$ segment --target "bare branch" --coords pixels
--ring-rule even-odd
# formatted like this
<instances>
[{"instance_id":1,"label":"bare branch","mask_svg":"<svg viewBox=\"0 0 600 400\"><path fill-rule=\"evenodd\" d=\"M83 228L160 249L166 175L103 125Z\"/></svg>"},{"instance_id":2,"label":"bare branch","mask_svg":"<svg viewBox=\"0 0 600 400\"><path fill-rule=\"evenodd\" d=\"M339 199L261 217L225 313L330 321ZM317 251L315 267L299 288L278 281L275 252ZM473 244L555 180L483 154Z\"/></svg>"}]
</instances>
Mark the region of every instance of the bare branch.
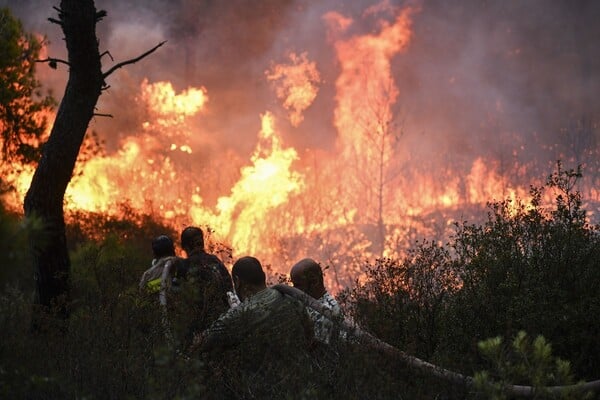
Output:
<instances>
[{"instance_id":1,"label":"bare branch","mask_svg":"<svg viewBox=\"0 0 600 400\"><path fill-rule=\"evenodd\" d=\"M48 20L49 21L52 23L57 24L61 26L62 26L62 21L58 20L54 18L49 17Z\"/></svg>"},{"instance_id":2,"label":"bare branch","mask_svg":"<svg viewBox=\"0 0 600 400\"><path fill-rule=\"evenodd\" d=\"M60 63L70 66L70 63L67 61L61 59L53 58L45 58L47 59L35 60L35 62L47 62L52 69L56 69L57 67L57 63Z\"/></svg>"},{"instance_id":3,"label":"bare branch","mask_svg":"<svg viewBox=\"0 0 600 400\"><path fill-rule=\"evenodd\" d=\"M114 118L113 117L113 115L111 114L98 113L94 113L93 116L102 117Z\"/></svg>"},{"instance_id":4,"label":"bare branch","mask_svg":"<svg viewBox=\"0 0 600 400\"><path fill-rule=\"evenodd\" d=\"M48 20L49 21L52 23L58 24L58 25L62 26L63 24L62 20L64 15L65 15L64 11L60 8L55 6L51 7L58 12L58 17L59 15L60 20L54 19L56 18L49 17Z\"/></svg>"},{"instance_id":5,"label":"bare branch","mask_svg":"<svg viewBox=\"0 0 600 400\"><path fill-rule=\"evenodd\" d=\"M110 75L116 70L126 65L132 64L137 62L149 55L151 54L164 44L167 42L163 41L151 49L139 56L135 58L121 62L117 64L108 70L107 72L103 73L103 78L107 78Z\"/></svg>"},{"instance_id":6,"label":"bare branch","mask_svg":"<svg viewBox=\"0 0 600 400\"><path fill-rule=\"evenodd\" d=\"M100 57L101 59L104 55L108 55L112 62L113 61L114 63L114 59L109 51L108 50L106 51L101 54L100 53Z\"/></svg>"},{"instance_id":7,"label":"bare branch","mask_svg":"<svg viewBox=\"0 0 600 400\"><path fill-rule=\"evenodd\" d=\"M108 13L104 10L101 10L97 12L96 11L95 18L97 22L103 19L107 14Z\"/></svg>"}]
</instances>

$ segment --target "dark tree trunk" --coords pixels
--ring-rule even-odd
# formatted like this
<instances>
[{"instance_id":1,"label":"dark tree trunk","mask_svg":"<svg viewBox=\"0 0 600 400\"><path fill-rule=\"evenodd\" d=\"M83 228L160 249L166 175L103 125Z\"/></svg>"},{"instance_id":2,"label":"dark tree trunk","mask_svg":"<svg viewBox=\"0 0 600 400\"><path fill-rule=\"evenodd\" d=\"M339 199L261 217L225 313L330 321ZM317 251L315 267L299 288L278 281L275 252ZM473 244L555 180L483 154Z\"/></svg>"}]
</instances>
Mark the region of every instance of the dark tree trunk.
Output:
<instances>
[{"instance_id":1,"label":"dark tree trunk","mask_svg":"<svg viewBox=\"0 0 600 400\"><path fill-rule=\"evenodd\" d=\"M69 278L70 262L66 242L63 208L64 193L71 178L76 160L90 120L92 116L103 85L100 57L95 29L98 18L93 0L62 0L60 6L59 21L64 33L68 52L69 76L64 95L59 107L49 139L43 149L42 156L34 175L24 203L25 217L39 217L45 226L44 234L31 240L36 282L36 303L48 307L60 301L60 312L65 316L69 315L66 308L69 298Z\"/></svg>"}]
</instances>

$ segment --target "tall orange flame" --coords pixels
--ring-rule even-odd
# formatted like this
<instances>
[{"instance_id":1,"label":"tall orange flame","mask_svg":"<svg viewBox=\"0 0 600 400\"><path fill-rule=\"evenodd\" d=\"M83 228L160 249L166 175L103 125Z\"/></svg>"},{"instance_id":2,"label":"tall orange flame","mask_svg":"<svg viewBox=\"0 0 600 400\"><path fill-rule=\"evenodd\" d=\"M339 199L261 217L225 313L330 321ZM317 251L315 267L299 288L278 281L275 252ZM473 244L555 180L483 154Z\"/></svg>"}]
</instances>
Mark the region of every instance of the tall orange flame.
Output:
<instances>
[{"instance_id":1,"label":"tall orange flame","mask_svg":"<svg viewBox=\"0 0 600 400\"><path fill-rule=\"evenodd\" d=\"M193 220L199 224L208 224L224 237L229 239L234 249L241 253L256 254L260 247L264 235L269 235L271 228L268 224L268 214L274 209L287 203L290 195L299 192L303 186L303 177L298 173L291 170L291 165L297 158L297 152L292 148L283 148L274 128L274 121L273 116L269 111L261 116L262 126L259 136L259 142L251 158L252 165L241 168L241 176L239 180L232 188L229 196L219 197L217 205L217 213L213 213L199 204L194 205L190 212ZM196 199L196 203L200 203L200 199Z\"/></svg>"},{"instance_id":2,"label":"tall orange flame","mask_svg":"<svg viewBox=\"0 0 600 400\"><path fill-rule=\"evenodd\" d=\"M348 39L337 39L334 44L340 64L341 72L336 82L337 93L336 97L337 107L335 111L335 123L339 133L340 144L344 149L353 148L356 144L365 142L364 135L366 131L373 129L372 124L373 118L369 110L381 106L387 109L395 103L398 95L398 90L393 82L393 77L391 73L391 59L401 51L405 49L411 39L411 9L403 9L395 19L393 24L381 19L379 32L365 35L353 36ZM351 21L339 14L331 11L325 17L331 28L335 30L336 36L342 35L351 25Z\"/></svg>"},{"instance_id":3,"label":"tall orange flame","mask_svg":"<svg viewBox=\"0 0 600 400\"><path fill-rule=\"evenodd\" d=\"M184 225L195 224L212 228L217 239L232 247L236 255L248 254L256 256L279 272L288 272L290 263L307 256L332 265L327 278L334 289L352 282L362 272L358 262L373 256L401 254L403 246L420 234L433 236L446 233L451 227L452 212L484 204L490 200L528 198L528 190L501 171L498 164L482 156L461 167L450 165L429 172L426 165L412 168L411 150L402 140L396 121L403 92L392 71L393 59L411 55L407 51L412 40L411 21L417 10L394 8L388 0L363 12L361 22L335 11L323 15L337 68L328 69L310 59L307 52L287 52L283 63L270 63L263 77L272 87L291 124L279 123L270 111L263 112L251 132L253 141L249 158L238 149L214 138L222 133L218 124L207 135L201 122L206 111L221 100L218 93L209 93L204 87L191 87L178 92L171 82L141 81L135 109L141 122L135 133L121 138L118 150L83 161L66 192L65 209L121 215L120 202L127 202L134 210L146 212L178 229ZM338 140L332 148L309 148L300 152L283 141L300 130L307 110L325 94L335 99L333 121ZM1 167L4 180L13 184L18 190L4 194L5 202L20 210L34 168L4 163ZM373 244L379 217L383 220L386 250L376 255ZM204 162L205 147L218 143L219 156ZM326 72L339 74L328 79L336 93L327 93ZM361 27L374 20L378 21L365 34ZM590 193L598 198L600 193L591 188Z\"/></svg>"}]
</instances>

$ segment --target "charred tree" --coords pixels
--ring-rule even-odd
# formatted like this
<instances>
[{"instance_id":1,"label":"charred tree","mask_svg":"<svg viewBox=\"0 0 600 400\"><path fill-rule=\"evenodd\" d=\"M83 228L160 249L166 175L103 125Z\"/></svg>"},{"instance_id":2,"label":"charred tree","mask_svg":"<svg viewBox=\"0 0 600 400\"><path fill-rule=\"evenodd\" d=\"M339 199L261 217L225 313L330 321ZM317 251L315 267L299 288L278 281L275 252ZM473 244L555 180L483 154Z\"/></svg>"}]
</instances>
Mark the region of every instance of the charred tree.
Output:
<instances>
[{"instance_id":1,"label":"charred tree","mask_svg":"<svg viewBox=\"0 0 600 400\"><path fill-rule=\"evenodd\" d=\"M386 223L384 218L387 192L387 186L396 178L397 174L392 168L393 156L403 131L403 121L400 126L392 109L395 102L394 85L392 78L380 84L373 84L372 89L367 91L367 101L364 114L358 117L357 121L363 130L367 150L362 155L366 163L359 164L363 172L365 180L363 184L367 189L367 193L373 193L369 197L369 203L374 210L374 214L371 218L376 227L373 250L378 257L383 257L385 249L386 231Z\"/></svg>"},{"instance_id":2,"label":"charred tree","mask_svg":"<svg viewBox=\"0 0 600 400\"><path fill-rule=\"evenodd\" d=\"M34 270L36 285L36 303L46 307L61 299L61 313L66 316L66 303L68 296L70 262L66 244L65 225L63 210L64 193L72 175L76 159L103 85L100 57L95 30L96 23L99 18L92 0L62 0L59 11L59 20L52 20L62 26L68 52L69 76L64 95L59 107L55 121L25 199L24 206L26 217L36 217L41 219L45 228L45 234L38 238L34 238L31 243L34 260Z\"/></svg>"},{"instance_id":3,"label":"charred tree","mask_svg":"<svg viewBox=\"0 0 600 400\"><path fill-rule=\"evenodd\" d=\"M49 138L43 149L42 154L24 202L25 218L39 218L44 226L44 234L32 238L30 245L34 262L34 273L36 289L36 303L46 308L56 306L59 314L64 317L68 316L70 262L66 241L63 205L65 191L71 179L79 151L102 90L106 88L105 78L117 69L124 65L138 61L158 48L162 43L137 58L116 65L104 74L101 68L101 59L96 32L96 23L106 15L105 11L97 11L93 0L62 0L59 8L55 8L58 12L58 19L48 18L52 22L60 25L64 33L68 54L68 61L53 59L41 60L49 63L51 67L56 67L57 62L68 65L69 69L69 76L65 91Z\"/></svg>"}]
</instances>

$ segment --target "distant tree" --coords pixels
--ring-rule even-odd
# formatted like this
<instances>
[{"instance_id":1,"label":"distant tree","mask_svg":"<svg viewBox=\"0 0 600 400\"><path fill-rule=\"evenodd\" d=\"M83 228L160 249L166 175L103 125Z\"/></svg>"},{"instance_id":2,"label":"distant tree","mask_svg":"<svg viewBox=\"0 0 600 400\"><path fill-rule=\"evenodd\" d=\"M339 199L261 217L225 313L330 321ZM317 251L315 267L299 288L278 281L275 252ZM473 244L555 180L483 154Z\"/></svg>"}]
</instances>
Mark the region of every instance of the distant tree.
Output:
<instances>
[{"instance_id":1,"label":"distant tree","mask_svg":"<svg viewBox=\"0 0 600 400\"><path fill-rule=\"evenodd\" d=\"M356 116L357 124L361 127L365 148L357 154L357 163L358 171L357 176L360 181L370 207L370 220L374 222L377 229L374 242L374 252L376 256L382 257L385 249L386 225L384 218L386 203L386 199L389 195L388 187L399 174L392 169L393 157L402 133L403 123L394 112L393 107L396 100L397 91L391 78L384 82L366 83L366 105L360 114ZM365 74L364 81L369 82L369 78Z\"/></svg>"},{"instance_id":2,"label":"distant tree","mask_svg":"<svg viewBox=\"0 0 600 400\"><path fill-rule=\"evenodd\" d=\"M65 318L68 314L66 306L69 294L70 261L67 248L63 208L64 194L73 173L74 168L89 122L94 115L97 102L102 90L108 88L105 79L117 69L140 60L160 47L162 43L136 58L113 65L106 73L101 70L101 56L95 31L96 25L106 14L104 10L97 11L93 0L62 0L60 6L57 10L59 19L49 18L51 22L60 25L64 33L68 54L68 61L51 58L45 60L52 66L62 63L69 65L69 78L55 121L25 199L24 206L26 217L39 217L45 228L43 240L31 239L36 285L36 303L46 307L61 304L57 311Z\"/></svg>"},{"instance_id":3,"label":"distant tree","mask_svg":"<svg viewBox=\"0 0 600 400\"><path fill-rule=\"evenodd\" d=\"M40 83L35 76L35 67L43 42L30 33L25 32L20 21L14 17L8 9L4 8L0 10L0 145L2 153L0 163L11 163L15 161L22 163L32 163L38 160L43 138L47 125L47 119L39 112L51 110L56 103L50 94L43 96Z\"/></svg>"}]
</instances>

